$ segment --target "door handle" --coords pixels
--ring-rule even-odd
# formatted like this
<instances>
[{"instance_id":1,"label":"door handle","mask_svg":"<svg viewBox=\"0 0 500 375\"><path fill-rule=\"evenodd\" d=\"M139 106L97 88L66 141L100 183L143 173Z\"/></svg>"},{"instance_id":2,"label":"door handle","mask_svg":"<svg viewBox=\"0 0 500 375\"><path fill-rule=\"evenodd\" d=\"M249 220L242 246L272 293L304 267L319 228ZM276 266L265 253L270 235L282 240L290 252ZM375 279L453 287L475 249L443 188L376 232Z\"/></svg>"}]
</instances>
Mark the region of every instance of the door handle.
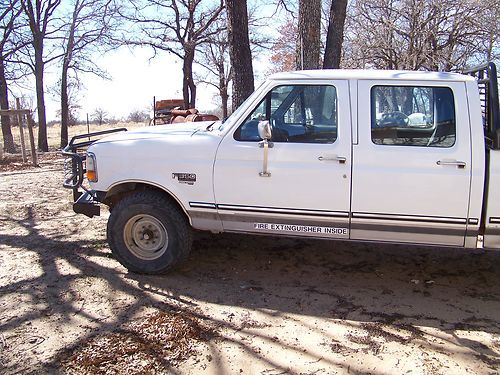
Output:
<instances>
[{"instance_id":1,"label":"door handle","mask_svg":"<svg viewBox=\"0 0 500 375\"><path fill-rule=\"evenodd\" d=\"M340 163L340 164L344 164L346 163L346 159L345 157L333 156L319 156L318 159L320 161L336 161Z\"/></svg>"},{"instance_id":2,"label":"door handle","mask_svg":"<svg viewBox=\"0 0 500 375\"><path fill-rule=\"evenodd\" d=\"M455 166L461 169L463 169L466 167L466 163L462 161L454 160L440 160L436 162L437 165L444 166Z\"/></svg>"}]
</instances>

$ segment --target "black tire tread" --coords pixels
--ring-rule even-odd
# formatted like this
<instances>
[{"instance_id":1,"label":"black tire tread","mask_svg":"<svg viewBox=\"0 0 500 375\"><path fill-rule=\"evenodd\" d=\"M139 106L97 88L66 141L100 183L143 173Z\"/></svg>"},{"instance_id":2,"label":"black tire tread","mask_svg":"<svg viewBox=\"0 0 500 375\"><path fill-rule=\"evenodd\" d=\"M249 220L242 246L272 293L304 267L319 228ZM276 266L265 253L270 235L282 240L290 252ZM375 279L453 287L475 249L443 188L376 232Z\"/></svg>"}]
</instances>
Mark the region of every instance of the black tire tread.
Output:
<instances>
[{"instance_id":1,"label":"black tire tread","mask_svg":"<svg viewBox=\"0 0 500 375\"><path fill-rule=\"evenodd\" d=\"M108 242L113 253L117 260L124 266L131 271L136 273L159 274L163 274L169 271L181 262L187 259L189 255L193 239L192 230L185 216L177 206L165 197L162 193L149 190L137 191L127 195L115 204L109 218L107 226L107 234ZM116 236L123 236L122 231L118 231L113 229L120 219L122 214L127 212L132 206L143 205L156 208L160 210L162 214L168 215L168 218L172 223L176 229L176 234L178 246L172 247L173 262L155 270L145 270L127 260L123 255L122 251L129 251L120 247L120 237Z\"/></svg>"}]
</instances>

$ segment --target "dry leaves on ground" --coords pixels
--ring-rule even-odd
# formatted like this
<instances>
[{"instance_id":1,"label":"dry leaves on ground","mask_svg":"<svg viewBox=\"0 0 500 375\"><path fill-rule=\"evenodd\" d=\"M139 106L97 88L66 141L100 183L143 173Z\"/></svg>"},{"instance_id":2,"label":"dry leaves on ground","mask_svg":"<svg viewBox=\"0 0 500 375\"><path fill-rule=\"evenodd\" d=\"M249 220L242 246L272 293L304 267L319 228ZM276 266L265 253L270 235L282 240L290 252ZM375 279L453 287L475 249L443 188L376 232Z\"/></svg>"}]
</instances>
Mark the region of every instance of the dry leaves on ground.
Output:
<instances>
[{"instance_id":1,"label":"dry leaves on ground","mask_svg":"<svg viewBox=\"0 0 500 375\"><path fill-rule=\"evenodd\" d=\"M195 343L202 341L206 341L215 335L215 330L196 317L178 313L159 311L151 315L131 322L119 330L94 337L76 347L62 363L65 372L76 372L82 374L89 374L104 373L108 374L123 373L124 369L129 373L158 373L186 359L195 352Z\"/></svg>"}]
</instances>

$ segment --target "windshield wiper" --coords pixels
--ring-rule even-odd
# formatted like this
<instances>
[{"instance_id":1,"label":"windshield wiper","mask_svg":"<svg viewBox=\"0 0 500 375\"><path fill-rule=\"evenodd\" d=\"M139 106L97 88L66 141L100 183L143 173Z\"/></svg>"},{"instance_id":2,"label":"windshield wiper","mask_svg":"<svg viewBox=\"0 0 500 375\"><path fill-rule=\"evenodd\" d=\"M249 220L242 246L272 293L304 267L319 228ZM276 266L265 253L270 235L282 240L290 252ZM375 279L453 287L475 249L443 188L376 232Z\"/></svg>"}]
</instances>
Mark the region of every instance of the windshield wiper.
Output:
<instances>
[{"instance_id":1,"label":"windshield wiper","mask_svg":"<svg viewBox=\"0 0 500 375\"><path fill-rule=\"evenodd\" d=\"M206 127L206 131L212 131L213 127L213 125L216 123L214 122L212 123Z\"/></svg>"}]
</instances>

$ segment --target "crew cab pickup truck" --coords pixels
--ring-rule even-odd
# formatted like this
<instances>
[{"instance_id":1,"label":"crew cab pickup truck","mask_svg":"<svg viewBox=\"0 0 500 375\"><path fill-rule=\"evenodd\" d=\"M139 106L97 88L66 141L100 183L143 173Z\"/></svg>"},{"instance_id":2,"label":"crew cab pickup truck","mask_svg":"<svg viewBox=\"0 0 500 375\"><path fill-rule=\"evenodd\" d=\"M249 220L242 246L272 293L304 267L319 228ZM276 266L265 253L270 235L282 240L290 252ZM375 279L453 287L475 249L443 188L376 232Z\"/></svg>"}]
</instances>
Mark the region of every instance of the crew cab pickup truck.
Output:
<instances>
[{"instance_id":1,"label":"crew cab pickup truck","mask_svg":"<svg viewBox=\"0 0 500 375\"><path fill-rule=\"evenodd\" d=\"M234 232L344 240L401 243L472 248L500 249L500 199L495 198L500 189L500 131L497 75L495 65L489 64L462 74L438 72L330 70L301 71L272 75L224 122L208 122L150 127L134 131L120 129L76 136L63 152L71 162L64 184L74 192L74 211L91 217L100 214L100 205L107 205L110 210L107 232L108 243L116 258L132 272L163 274L188 256L192 240L192 229L215 232Z\"/></svg>"}]
</instances>

